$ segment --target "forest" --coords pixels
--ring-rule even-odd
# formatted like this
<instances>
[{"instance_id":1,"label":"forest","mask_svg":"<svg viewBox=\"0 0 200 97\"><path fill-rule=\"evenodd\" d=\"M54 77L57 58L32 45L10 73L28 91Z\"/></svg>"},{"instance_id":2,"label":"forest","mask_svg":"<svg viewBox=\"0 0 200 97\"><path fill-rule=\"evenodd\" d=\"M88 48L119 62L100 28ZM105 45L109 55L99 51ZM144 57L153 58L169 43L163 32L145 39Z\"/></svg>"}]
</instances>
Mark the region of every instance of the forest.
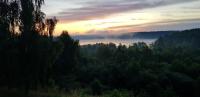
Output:
<instances>
[{"instance_id":1,"label":"forest","mask_svg":"<svg viewBox=\"0 0 200 97\"><path fill-rule=\"evenodd\" d=\"M44 3L44 0L0 0L0 97L200 97L200 34L200 29L194 29L171 33L167 35L160 37L154 44L148 45L142 42L136 43L129 46L122 45L116 46L114 43L89 45L80 46L78 40L72 39L67 31L63 31L61 35L57 37L53 37L54 29L59 19L53 18L45 18L45 13L41 12L41 7Z\"/></svg>"}]
</instances>

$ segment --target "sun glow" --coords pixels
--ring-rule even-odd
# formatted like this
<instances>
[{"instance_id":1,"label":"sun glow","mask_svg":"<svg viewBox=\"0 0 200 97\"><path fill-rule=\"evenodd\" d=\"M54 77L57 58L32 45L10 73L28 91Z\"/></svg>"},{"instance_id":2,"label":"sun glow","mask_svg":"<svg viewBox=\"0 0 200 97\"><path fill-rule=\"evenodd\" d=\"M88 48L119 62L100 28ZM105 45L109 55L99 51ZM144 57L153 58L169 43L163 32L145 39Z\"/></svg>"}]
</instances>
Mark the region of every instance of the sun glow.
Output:
<instances>
[{"instance_id":1,"label":"sun glow","mask_svg":"<svg viewBox=\"0 0 200 97\"><path fill-rule=\"evenodd\" d=\"M160 16L158 13L154 12L131 12L127 13L129 12L121 14L116 14L111 16L105 17L101 19L96 19L81 21L72 22L68 23L66 22L58 23L57 27L56 28L56 35L60 33L63 30L67 30L73 35L82 35L90 33L90 31L103 31L116 30L111 28L115 27L117 27L115 28L125 25L133 25L138 26L147 23L155 22L155 21L159 20ZM119 27L118 29L120 29Z\"/></svg>"}]
</instances>

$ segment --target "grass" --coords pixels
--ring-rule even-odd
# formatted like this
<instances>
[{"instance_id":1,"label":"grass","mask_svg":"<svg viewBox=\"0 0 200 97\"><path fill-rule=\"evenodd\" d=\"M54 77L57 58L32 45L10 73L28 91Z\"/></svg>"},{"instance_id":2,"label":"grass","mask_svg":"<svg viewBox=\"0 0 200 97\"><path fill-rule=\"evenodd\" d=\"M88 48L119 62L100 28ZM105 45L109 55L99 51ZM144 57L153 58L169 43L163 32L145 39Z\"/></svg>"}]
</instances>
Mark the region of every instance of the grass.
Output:
<instances>
[{"instance_id":1,"label":"grass","mask_svg":"<svg viewBox=\"0 0 200 97\"><path fill-rule=\"evenodd\" d=\"M10 89L4 88L0 88L0 97L131 97L133 96L130 96L128 92L124 91L115 90L111 91L109 91L102 94L104 95L98 96L94 96L89 93L87 89L80 89L72 90L68 92L60 91L57 90L59 89L49 89L34 91L30 91L28 96L22 91L17 89Z\"/></svg>"}]
</instances>

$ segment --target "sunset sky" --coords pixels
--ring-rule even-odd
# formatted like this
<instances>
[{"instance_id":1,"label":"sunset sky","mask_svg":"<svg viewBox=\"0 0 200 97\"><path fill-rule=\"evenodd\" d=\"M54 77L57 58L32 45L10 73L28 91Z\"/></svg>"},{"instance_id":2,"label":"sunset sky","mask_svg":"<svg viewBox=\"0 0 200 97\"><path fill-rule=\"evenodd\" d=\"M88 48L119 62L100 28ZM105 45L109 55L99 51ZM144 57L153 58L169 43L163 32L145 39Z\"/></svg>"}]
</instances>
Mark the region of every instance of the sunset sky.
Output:
<instances>
[{"instance_id":1,"label":"sunset sky","mask_svg":"<svg viewBox=\"0 0 200 97\"><path fill-rule=\"evenodd\" d=\"M49 17L55 16L60 20L56 28L55 33L57 35L63 30L67 30L72 35L83 35L96 34L103 35L118 34L130 32L144 31L167 30L180 30L200 27L200 0L47 0L42 10L46 13L48 18Z\"/></svg>"}]
</instances>

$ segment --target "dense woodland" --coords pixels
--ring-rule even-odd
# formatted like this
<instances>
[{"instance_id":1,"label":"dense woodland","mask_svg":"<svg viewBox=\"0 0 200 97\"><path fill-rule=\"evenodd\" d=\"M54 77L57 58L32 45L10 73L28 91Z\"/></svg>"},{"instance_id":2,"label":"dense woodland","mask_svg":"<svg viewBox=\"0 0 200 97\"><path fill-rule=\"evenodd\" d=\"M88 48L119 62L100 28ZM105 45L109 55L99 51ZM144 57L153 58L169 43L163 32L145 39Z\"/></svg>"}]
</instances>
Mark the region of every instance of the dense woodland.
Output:
<instances>
[{"instance_id":1,"label":"dense woodland","mask_svg":"<svg viewBox=\"0 0 200 97\"><path fill-rule=\"evenodd\" d=\"M76 96L51 96L47 94L48 97L92 97L88 95L107 97L200 97L200 35L200 29L187 30L178 32L174 32L158 39L154 44L150 45L143 43L136 43L128 47L123 45L116 46L114 43L106 44L100 44L80 46L78 40L73 40L69 35L67 31L63 31L61 35L57 37L53 37L53 31L58 20L56 18L46 19L44 14L40 9L44 1L42 0L0 0L0 97L12 97L10 96L5 96L5 91L14 90L17 92L22 91L26 96L30 94L31 91L35 91L46 92L50 88L67 93L73 90L79 90ZM15 97L23 97L21 96L12 96Z\"/></svg>"}]
</instances>

